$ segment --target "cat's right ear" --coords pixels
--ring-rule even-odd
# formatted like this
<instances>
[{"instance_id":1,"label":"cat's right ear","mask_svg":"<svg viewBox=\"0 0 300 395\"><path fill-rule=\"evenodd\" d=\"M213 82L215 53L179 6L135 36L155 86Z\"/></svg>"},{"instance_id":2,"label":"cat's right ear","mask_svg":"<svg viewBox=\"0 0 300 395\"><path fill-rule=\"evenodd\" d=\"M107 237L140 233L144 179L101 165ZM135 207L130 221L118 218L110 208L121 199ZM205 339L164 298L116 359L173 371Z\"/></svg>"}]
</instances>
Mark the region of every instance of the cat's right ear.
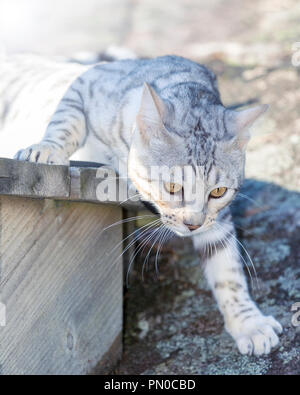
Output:
<instances>
[{"instance_id":1,"label":"cat's right ear","mask_svg":"<svg viewBox=\"0 0 300 395\"><path fill-rule=\"evenodd\" d=\"M240 111L226 110L226 119L225 117L227 127L234 133L234 138L233 143L230 143L232 147L238 148L242 151L246 149L247 144L251 136L249 130L255 122L262 114L266 112L269 107L268 105L261 105Z\"/></svg>"},{"instance_id":2,"label":"cat's right ear","mask_svg":"<svg viewBox=\"0 0 300 395\"><path fill-rule=\"evenodd\" d=\"M143 90L141 103L139 111L137 115L137 126L139 131L144 139L148 140L152 137L159 137L160 133L163 128L163 118L165 111L165 105L163 101L149 84L145 83Z\"/></svg>"}]
</instances>

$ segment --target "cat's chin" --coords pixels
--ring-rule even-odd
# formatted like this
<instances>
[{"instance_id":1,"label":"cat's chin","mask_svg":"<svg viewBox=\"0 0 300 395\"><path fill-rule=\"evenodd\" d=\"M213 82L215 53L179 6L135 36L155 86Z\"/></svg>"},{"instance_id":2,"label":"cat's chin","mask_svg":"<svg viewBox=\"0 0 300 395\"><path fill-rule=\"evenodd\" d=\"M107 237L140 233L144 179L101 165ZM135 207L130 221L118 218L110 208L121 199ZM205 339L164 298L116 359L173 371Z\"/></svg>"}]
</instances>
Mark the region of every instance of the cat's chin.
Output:
<instances>
[{"instance_id":1,"label":"cat's chin","mask_svg":"<svg viewBox=\"0 0 300 395\"><path fill-rule=\"evenodd\" d=\"M173 228L170 229L178 236L184 238L186 237L190 237L196 233L195 231L195 233L188 230L184 230Z\"/></svg>"},{"instance_id":2,"label":"cat's chin","mask_svg":"<svg viewBox=\"0 0 300 395\"><path fill-rule=\"evenodd\" d=\"M204 226L206 227L202 227L197 230L192 231L180 229L172 228L170 229L177 235L183 238L190 237L206 233L212 229L212 226Z\"/></svg>"},{"instance_id":3,"label":"cat's chin","mask_svg":"<svg viewBox=\"0 0 300 395\"><path fill-rule=\"evenodd\" d=\"M191 237L193 234L191 232L187 232L183 233L184 232L175 231L175 232L179 237L184 238Z\"/></svg>"}]
</instances>

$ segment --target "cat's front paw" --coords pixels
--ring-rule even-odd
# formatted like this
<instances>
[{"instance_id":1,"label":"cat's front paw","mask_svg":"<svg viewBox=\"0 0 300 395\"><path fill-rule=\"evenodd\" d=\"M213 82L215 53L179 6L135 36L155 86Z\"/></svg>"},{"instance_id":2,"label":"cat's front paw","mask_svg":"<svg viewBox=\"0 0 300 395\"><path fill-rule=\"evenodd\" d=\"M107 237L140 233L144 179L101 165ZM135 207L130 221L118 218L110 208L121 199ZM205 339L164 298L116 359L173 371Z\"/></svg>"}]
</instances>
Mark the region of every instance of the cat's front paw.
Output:
<instances>
[{"instance_id":1,"label":"cat's front paw","mask_svg":"<svg viewBox=\"0 0 300 395\"><path fill-rule=\"evenodd\" d=\"M242 322L231 323L230 327L226 327L228 331L236 341L239 351L243 354L253 355L259 356L265 354L265 355L270 353L272 348L277 346L279 342L278 334L281 334L283 329L280 323L275 320L272 316L265 316L261 315L250 317Z\"/></svg>"},{"instance_id":2,"label":"cat's front paw","mask_svg":"<svg viewBox=\"0 0 300 395\"><path fill-rule=\"evenodd\" d=\"M18 151L14 158L18 160L39 163L51 164L60 165L68 165L69 161L67 157L59 150L55 149L52 145L44 143L39 143L41 144L36 144L29 147L25 149Z\"/></svg>"}]
</instances>

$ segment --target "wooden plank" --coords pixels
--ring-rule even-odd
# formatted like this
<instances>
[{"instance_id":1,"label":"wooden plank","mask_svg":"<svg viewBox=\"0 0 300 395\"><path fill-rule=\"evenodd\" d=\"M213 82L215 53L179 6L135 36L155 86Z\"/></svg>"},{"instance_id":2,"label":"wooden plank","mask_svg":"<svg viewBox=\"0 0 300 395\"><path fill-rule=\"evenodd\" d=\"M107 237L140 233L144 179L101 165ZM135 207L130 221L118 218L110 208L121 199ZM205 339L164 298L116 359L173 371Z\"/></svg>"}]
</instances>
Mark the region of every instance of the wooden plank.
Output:
<instances>
[{"instance_id":1,"label":"wooden plank","mask_svg":"<svg viewBox=\"0 0 300 395\"><path fill-rule=\"evenodd\" d=\"M120 259L115 259L121 254L122 245L117 246L122 238L122 226L116 226L103 232L104 227L122 219L122 209L116 206L77 202L56 201L45 199L29 199L1 196L0 201L0 233L1 295L0 299L6 306L7 318L6 327L0 327L0 366L2 374L85 374L96 370L105 373L120 356L121 346L122 314L122 267Z\"/></svg>"},{"instance_id":2,"label":"wooden plank","mask_svg":"<svg viewBox=\"0 0 300 395\"><path fill-rule=\"evenodd\" d=\"M71 186L70 199L73 200L87 201L106 204L109 203L124 207L131 210L138 210L144 207L141 201L133 201L127 200L127 196L123 197L124 203L119 200L119 190L127 191L127 181L122 179L116 179L115 173L109 169L107 173L104 167L100 169L83 167L71 167L70 170ZM111 179L115 181L116 197L115 199L101 200L100 193L97 193L98 187L102 181L106 179L107 174L111 174ZM102 176L105 172L105 176Z\"/></svg>"},{"instance_id":3,"label":"wooden plank","mask_svg":"<svg viewBox=\"0 0 300 395\"><path fill-rule=\"evenodd\" d=\"M0 158L0 195L26 196L39 198L43 197L52 198L68 198L69 196L70 183L68 167L64 166L52 166L41 164L36 164L32 163Z\"/></svg>"},{"instance_id":4,"label":"wooden plank","mask_svg":"<svg viewBox=\"0 0 300 395\"><path fill-rule=\"evenodd\" d=\"M0 195L19 196L35 198L40 198L61 199L120 205L121 201L117 200L99 201L97 194L97 188L103 180L95 163L75 162L71 163L71 167L65 166L39 164L3 158L0 158ZM138 209L142 207L142 202L135 202L127 201L121 206L133 209ZM126 189L126 181L121 179L116 179L116 191L121 188Z\"/></svg>"}]
</instances>

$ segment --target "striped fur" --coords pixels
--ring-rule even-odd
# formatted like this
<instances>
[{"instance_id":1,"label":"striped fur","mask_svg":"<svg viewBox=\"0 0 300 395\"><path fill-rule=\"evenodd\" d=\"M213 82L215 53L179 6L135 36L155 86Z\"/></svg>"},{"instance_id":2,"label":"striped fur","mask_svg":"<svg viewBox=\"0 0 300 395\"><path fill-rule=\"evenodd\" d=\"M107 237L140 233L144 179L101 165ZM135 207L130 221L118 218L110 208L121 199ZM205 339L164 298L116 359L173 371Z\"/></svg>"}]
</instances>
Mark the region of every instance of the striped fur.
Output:
<instances>
[{"instance_id":1,"label":"striped fur","mask_svg":"<svg viewBox=\"0 0 300 395\"><path fill-rule=\"evenodd\" d=\"M0 156L14 156L20 160L57 164L67 164L70 158L106 163L118 170L128 168L129 180L143 197L157 209L165 226L181 236L193 237L194 245L205 268L205 272L225 320L226 328L235 340L242 353L267 354L278 342L277 332L281 332L281 326L271 317L265 317L250 299L242 269L233 227L228 206L240 188L244 175L245 149L250 136L248 131L253 122L266 110L265 106L237 112L226 109L222 104L214 74L202 65L177 56L166 56L150 60L133 59L99 64L89 67L80 65L50 62L39 58L19 56L0 62ZM154 180L149 172L151 166L181 167L184 187L180 200L166 200L161 196L165 180ZM220 199L210 198L210 191L220 187L226 187L227 191ZM197 187L196 198L189 200L187 191ZM190 175L185 174L184 167L191 169ZM121 176L126 177L127 173L121 171Z\"/></svg>"}]
</instances>

